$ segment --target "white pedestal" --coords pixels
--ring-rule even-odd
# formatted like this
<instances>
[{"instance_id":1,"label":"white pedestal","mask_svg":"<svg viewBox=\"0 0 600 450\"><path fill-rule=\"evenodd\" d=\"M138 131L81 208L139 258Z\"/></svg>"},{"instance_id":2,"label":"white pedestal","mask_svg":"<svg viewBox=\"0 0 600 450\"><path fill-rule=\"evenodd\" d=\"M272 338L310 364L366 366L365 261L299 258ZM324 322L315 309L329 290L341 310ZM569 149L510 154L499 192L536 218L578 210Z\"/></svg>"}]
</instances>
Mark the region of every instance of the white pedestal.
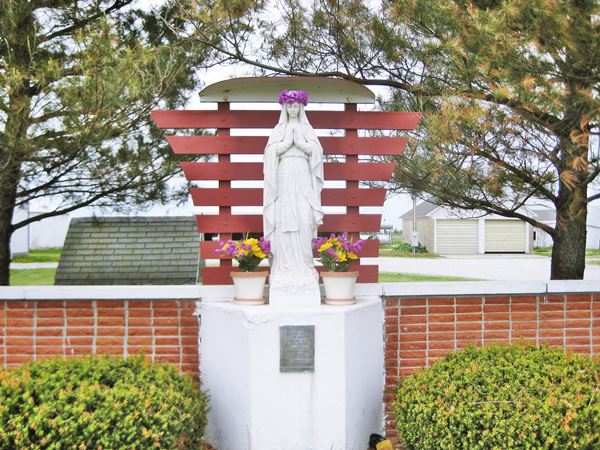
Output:
<instances>
[{"instance_id":1,"label":"white pedestal","mask_svg":"<svg viewBox=\"0 0 600 450\"><path fill-rule=\"evenodd\" d=\"M317 279L312 285L308 286L301 291L296 291L285 288L270 286L269 287L268 303L275 307L304 307L308 306L313 307L318 307L321 303L321 293Z\"/></svg>"},{"instance_id":2,"label":"white pedestal","mask_svg":"<svg viewBox=\"0 0 600 450\"><path fill-rule=\"evenodd\" d=\"M313 268L291 274L287 272L279 274L270 274L268 292L269 290L268 303L273 306L290 307L318 307L321 303L321 296L318 272Z\"/></svg>"},{"instance_id":3,"label":"white pedestal","mask_svg":"<svg viewBox=\"0 0 600 450\"><path fill-rule=\"evenodd\" d=\"M201 321L200 365L203 388L211 395L207 440L219 450L365 450L370 433L382 432L383 420L384 359L383 351L383 310L380 297L363 298L356 305L285 308L271 306L240 306L227 302L201 303ZM280 373L280 327L286 325L315 325L315 356L313 372Z\"/></svg>"}]
</instances>

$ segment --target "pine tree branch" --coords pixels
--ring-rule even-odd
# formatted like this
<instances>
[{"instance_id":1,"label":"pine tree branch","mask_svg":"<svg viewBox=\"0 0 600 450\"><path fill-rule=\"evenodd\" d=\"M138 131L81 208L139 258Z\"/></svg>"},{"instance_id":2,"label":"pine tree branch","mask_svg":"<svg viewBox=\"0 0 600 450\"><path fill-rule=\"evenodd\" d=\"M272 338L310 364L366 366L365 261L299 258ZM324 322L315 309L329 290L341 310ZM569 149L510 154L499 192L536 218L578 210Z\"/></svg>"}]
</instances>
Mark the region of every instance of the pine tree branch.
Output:
<instances>
[{"instance_id":1,"label":"pine tree branch","mask_svg":"<svg viewBox=\"0 0 600 450\"><path fill-rule=\"evenodd\" d=\"M586 184L592 183L600 173L600 166L596 166L588 176L585 181Z\"/></svg>"},{"instance_id":2,"label":"pine tree branch","mask_svg":"<svg viewBox=\"0 0 600 450\"><path fill-rule=\"evenodd\" d=\"M490 151L485 151L481 149L477 149L476 152L485 158L500 166L534 188L537 192L543 195L554 203L558 202L558 197L550 190L540 183L536 181L537 176L533 175L525 170L515 166L516 165L511 164L505 159L495 155ZM491 151L495 147L489 145L486 141L486 146L488 146Z\"/></svg>"},{"instance_id":3,"label":"pine tree branch","mask_svg":"<svg viewBox=\"0 0 600 450\"><path fill-rule=\"evenodd\" d=\"M201 43L228 57L232 60L241 62L272 72L291 76L306 77L337 77L364 85L381 86L386 86L401 90L411 94L423 97L439 97L442 93L425 89L417 85L396 79L384 78L368 78L350 74L344 59L342 63L347 71L331 70L310 72L312 71L287 69L277 65L269 64L248 57L235 46L233 51L224 48L209 40L200 39ZM534 121L553 131L560 131L563 127L562 121L551 114L525 106L515 98L500 98L489 93L473 89L468 90L452 89L453 92L448 92L443 95L450 96L454 95L484 101L502 106L507 106L524 117ZM364 74L364 69L355 72Z\"/></svg>"},{"instance_id":4,"label":"pine tree branch","mask_svg":"<svg viewBox=\"0 0 600 450\"><path fill-rule=\"evenodd\" d=\"M57 37L69 35L75 31L82 28L101 17L108 15L113 12L119 10L132 3L135 0L115 0L115 2L109 7L83 19L73 19L73 24L44 36L40 36L40 43L49 41Z\"/></svg>"},{"instance_id":5,"label":"pine tree branch","mask_svg":"<svg viewBox=\"0 0 600 450\"><path fill-rule=\"evenodd\" d=\"M77 152L67 161L62 161L55 166L58 167L66 166L60 172L52 177L47 181L34 187L17 193L17 198L24 198L23 202L33 199L33 195L39 192L50 188L54 185L63 177L74 170L83 163L79 160L75 164L67 165L67 163L73 161L77 156Z\"/></svg>"},{"instance_id":6,"label":"pine tree branch","mask_svg":"<svg viewBox=\"0 0 600 450\"><path fill-rule=\"evenodd\" d=\"M592 195L587 198L587 202L589 203L596 200L600 199L600 193L599 193Z\"/></svg>"},{"instance_id":7,"label":"pine tree branch","mask_svg":"<svg viewBox=\"0 0 600 450\"><path fill-rule=\"evenodd\" d=\"M63 108L43 114L40 116L31 117L30 122L32 125L42 123L54 118L62 117L70 113L66 108Z\"/></svg>"},{"instance_id":8,"label":"pine tree branch","mask_svg":"<svg viewBox=\"0 0 600 450\"><path fill-rule=\"evenodd\" d=\"M34 216L14 224L11 226L12 232L33 222L39 221L47 218L65 214L90 205L101 199L117 193L125 192L132 189L138 189L147 185L154 185L157 181L155 178L148 181L138 180L135 177L110 189L101 190L94 195L84 200L63 208L58 208L52 211ZM159 178L164 181L173 177L176 173L166 173ZM63 191L64 193L71 192L76 192L72 189ZM48 195L41 195L37 197L44 197ZM86 190L85 192L90 192Z\"/></svg>"},{"instance_id":9,"label":"pine tree branch","mask_svg":"<svg viewBox=\"0 0 600 450\"><path fill-rule=\"evenodd\" d=\"M124 185L106 191L102 191L82 202L72 205L68 207L51 211L34 216L14 224L11 227L13 232L34 222L42 220L47 218L65 214L92 204L96 201L108 195L129 189L129 185Z\"/></svg>"}]
</instances>

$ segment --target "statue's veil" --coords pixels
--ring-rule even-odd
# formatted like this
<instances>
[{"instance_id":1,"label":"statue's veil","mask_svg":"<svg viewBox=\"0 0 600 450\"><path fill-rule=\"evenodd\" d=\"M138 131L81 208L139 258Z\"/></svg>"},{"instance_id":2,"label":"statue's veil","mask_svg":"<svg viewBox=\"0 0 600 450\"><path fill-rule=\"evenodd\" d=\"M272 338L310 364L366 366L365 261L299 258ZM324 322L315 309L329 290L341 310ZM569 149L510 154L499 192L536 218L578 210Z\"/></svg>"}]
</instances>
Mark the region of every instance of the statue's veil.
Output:
<instances>
[{"instance_id":1,"label":"statue's veil","mask_svg":"<svg viewBox=\"0 0 600 450\"><path fill-rule=\"evenodd\" d=\"M283 142L287 125L289 121L286 104L283 104L278 123L270 136L265 149L263 170L264 176L263 203L263 232L265 239L271 239L275 224L275 215L274 206L277 195L277 175L278 157L271 144ZM313 191L309 194L309 201L313 210L314 222L316 226L322 224L323 216L320 195L324 183L323 162L323 149L317 136L306 115L304 105L300 103L299 118L303 138L312 146L312 153L309 161Z\"/></svg>"}]
</instances>

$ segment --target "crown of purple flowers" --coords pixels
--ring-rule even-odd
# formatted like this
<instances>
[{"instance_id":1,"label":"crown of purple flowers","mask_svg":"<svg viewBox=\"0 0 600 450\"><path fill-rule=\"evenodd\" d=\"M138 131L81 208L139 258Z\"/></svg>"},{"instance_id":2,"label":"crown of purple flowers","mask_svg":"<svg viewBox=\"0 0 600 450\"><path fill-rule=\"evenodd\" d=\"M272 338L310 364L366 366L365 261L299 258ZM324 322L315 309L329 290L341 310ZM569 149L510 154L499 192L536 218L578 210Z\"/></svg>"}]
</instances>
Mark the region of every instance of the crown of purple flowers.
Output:
<instances>
[{"instance_id":1,"label":"crown of purple flowers","mask_svg":"<svg viewBox=\"0 0 600 450\"><path fill-rule=\"evenodd\" d=\"M298 90L283 90L279 95L278 101L280 104L301 103L306 106L308 102L308 95L306 91Z\"/></svg>"}]
</instances>

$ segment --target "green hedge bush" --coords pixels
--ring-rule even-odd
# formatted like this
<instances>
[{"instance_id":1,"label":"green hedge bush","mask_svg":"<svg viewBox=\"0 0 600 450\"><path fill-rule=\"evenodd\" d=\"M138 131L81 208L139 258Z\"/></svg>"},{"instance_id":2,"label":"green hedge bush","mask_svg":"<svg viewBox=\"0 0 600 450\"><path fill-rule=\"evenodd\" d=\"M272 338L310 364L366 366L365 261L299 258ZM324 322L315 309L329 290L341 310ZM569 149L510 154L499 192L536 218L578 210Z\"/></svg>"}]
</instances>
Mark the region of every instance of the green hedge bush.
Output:
<instances>
[{"instance_id":1,"label":"green hedge bush","mask_svg":"<svg viewBox=\"0 0 600 450\"><path fill-rule=\"evenodd\" d=\"M189 377L180 375L174 367L147 362L142 358L86 357L88 358L54 359L31 363L10 371L0 372L0 449L105 449L200 449L200 443L206 423L207 399Z\"/></svg>"},{"instance_id":2,"label":"green hedge bush","mask_svg":"<svg viewBox=\"0 0 600 450\"><path fill-rule=\"evenodd\" d=\"M523 346L491 346L482 348L471 348L451 354L431 367L418 372L403 380L398 390L394 408L397 428L408 450L492 449L503 450L517 449L600 450L600 363L584 356L564 353L561 349L527 347Z\"/></svg>"},{"instance_id":3,"label":"green hedge bush","mask_svg":"<svg viewBox=\"0 0 600 450\"><path fill-rule=\"evenodd\" d=\"M412 244L407 242L401 241L397 241L392 244L392 249L402 252L407 253L411 253L413 249ZM416 253L426 253L429 251L428 250L420 241L415 249Z\"/></svg>"}]
</instances>

